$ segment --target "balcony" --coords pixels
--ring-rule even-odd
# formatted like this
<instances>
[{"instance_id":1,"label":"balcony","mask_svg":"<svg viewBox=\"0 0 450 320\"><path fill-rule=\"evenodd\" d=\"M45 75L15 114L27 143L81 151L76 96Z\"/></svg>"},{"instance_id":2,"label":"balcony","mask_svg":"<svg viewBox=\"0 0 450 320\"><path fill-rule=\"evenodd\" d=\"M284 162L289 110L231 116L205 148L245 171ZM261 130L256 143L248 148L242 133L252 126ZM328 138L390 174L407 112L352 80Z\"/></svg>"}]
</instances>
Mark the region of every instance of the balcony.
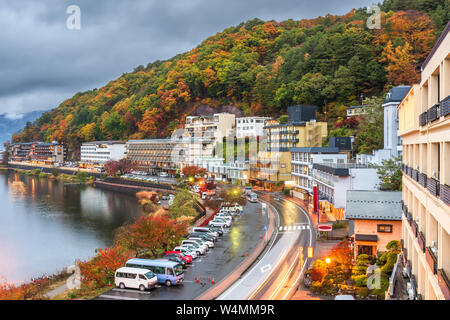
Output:
<instances>
[{"instance_id":1,"label":"balcony","mask_svg":"<svg viewBox=\"0 0 450 320\"><path fill-rule=\"evenodd\" d=\"M444 116L444 117L450 114L450 95L441 101L440 106L440 116Z\"/></svg>"},{"instance_id":2,"label":"balcony","mask_svg":"<svg viewBox=\"0 0 450 320\"><path fill-rule=\"evenodd\" d=\"M418 241L419 245L422 250L422 252L426 253L425 252L426 244L426 239L424 234L422 233L424 232L419 232L418 235Z\"/></svg>"},{"instance_id":3,"label":"balcony","mask_svg":"<svg viewBox=\"0 0 450 320\"><path fill-rule=\"evenodd\" d=\"M417 237L418 235L418 226L416 222L412 219L411 219L410 223L414 236Z\"/></svg>"},{"instance_id":4,"label":"balcony","mask_svg":"<svg viewBox=\"0 0 450 320\"><path fill-rule=\"evenodd\" d=\"M419 181L418 181L421 186L425 188L427 187L427 179L428 181L427 175L423 173L419 173Z\"/></svg>"},{"instance_id":5,"label":"balcony","mask_svg":"<svg viewBox=\"0 0 450 320\"><path fill-rule=\"evenodd\" d=\"M440 185L438 180L432 178L428 178L427 183L427 188L430 193L435 196L439 196L440 192Z\"/></svg>"},{"instance_id":6,"label":"balcony","mask_svg":"<svg viewBox=\"0 0 450 320\"><path fill-rule=\"evenodd\" d=\"M433 251L432 251L431 247L427 247L426 250L426 260L435 275L437 274L437 257Z\"/></svg>"},{"instance_id":7,"label":"balcony","mask_svg":"<svg viewBox=\"0 0 450 320\"><path fill-rule=\"evenodd\" d=\"M418 170L412 170L412 173L411 178L417 182L418 182L419 178L419 174Z\"/></svg>"},{"instance_id":8,"label":"balcony","mask_svg":"<svg viewBox=\"0 0 450 320\"><path fill-rule=\"evenodd\" d=\"M425 126L427 122L427 112L422 112L424 113L420 114L419 119L419 125L421 126Z\"/></svg>"},{"instance_id":9,"label":"balcony","mask_svg":"<svg viewBox=\"0 0 450 320\"><path fill-rule=\"evenodd\" d=\"M439 269L437 274L438 276L438 282L441 289L446 300L450 300L450 281L447 275L443 269Z\"/></svg>"},{"instance_id":10,"label":"balcony","mask_svg":"<svg viewBox=\"0 0 450 320\"><path fill-rule=\"evenodd\" d=\"M439 117L439 104L435 104L434 106L429 109L428 108L427 115L427 121L430 123L438 119Z\"/></svg>"},{"instance_id":11,"label":"balcony","mask_svg":"<svg viewBox=\"0 0 450 320\"><path fill-rule=\"evenodd\" d=\"M448 185L444 184L443 183L440 187L440 199L445 203L448 205L450 205L450 188Z\"/></svg>"}]
</instances>

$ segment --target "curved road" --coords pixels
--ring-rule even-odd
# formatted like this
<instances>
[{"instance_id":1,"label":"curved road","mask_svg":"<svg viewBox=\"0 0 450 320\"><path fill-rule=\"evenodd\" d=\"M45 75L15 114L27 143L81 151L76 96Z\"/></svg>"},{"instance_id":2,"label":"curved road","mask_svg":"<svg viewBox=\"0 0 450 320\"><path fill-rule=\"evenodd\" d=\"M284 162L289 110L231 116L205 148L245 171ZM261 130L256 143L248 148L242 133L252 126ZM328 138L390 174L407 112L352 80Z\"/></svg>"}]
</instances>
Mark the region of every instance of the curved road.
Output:
<instances>
[{"instance_id":1,"label":"curved road","mask_svg":"<svg viewBox=\"0 0 450 320\"><path fill-rule=\"evenodd\" d=\"M277 222L277 229L272 240L257 262L234 284L217 299L224 300L265 299L274 300L288 299L294 294L300 279L307 267L308 262L306 258L307 246L315 247L315 236L309 216L302 208L292 202L283 199L283 197L275 194L260 194L260 199L273 207L279 215ZM303 248L304 259L301 262L300 255L300 247Z\"/></svg>"}]
</instances>

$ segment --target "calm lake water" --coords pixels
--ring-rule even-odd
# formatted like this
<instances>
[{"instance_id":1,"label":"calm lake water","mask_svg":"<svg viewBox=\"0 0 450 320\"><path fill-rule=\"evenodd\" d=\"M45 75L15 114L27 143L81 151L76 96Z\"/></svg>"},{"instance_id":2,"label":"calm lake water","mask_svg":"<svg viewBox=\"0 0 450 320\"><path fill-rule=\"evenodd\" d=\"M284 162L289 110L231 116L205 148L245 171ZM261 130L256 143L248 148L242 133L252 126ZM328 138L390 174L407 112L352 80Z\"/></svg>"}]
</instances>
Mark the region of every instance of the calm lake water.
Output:
<instances>
[{"instance_id":1,"label":"calm lake water","mask_svg":"<svg viewBox=\"0 0 450 320\"><path fill-rule=\"evenodd\" d=\"M55 181L30 177L13 173L0 172L0 281L5 280L16 283L29 280L33 277L49 274L59 271L72 264L79 258L84 259L94 256L96 248L101 248L111 245L114 231L118 227L142 214L135 197L94 188L86 186L70 185Z\"/></svg>"}]
</instances>

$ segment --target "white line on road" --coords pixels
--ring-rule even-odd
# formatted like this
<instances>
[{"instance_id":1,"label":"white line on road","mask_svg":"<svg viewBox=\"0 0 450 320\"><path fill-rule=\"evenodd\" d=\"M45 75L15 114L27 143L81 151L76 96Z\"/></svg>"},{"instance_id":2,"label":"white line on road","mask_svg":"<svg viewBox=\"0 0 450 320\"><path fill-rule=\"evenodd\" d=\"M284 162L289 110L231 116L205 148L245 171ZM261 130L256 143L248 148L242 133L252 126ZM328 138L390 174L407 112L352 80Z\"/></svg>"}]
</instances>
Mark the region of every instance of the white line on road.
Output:
<instances>
[{"instance_id":1,"label":"white line on road","mask_svg":"<svg viewBox=\"0 0 450 320\"><path fill-rule=\"evenodd\" d=\"M120 296L105 295L101 295L99 297L101 298L105 298L119 300L140 300L137 298L132 298Z\"/></svg>"}]
</instances>

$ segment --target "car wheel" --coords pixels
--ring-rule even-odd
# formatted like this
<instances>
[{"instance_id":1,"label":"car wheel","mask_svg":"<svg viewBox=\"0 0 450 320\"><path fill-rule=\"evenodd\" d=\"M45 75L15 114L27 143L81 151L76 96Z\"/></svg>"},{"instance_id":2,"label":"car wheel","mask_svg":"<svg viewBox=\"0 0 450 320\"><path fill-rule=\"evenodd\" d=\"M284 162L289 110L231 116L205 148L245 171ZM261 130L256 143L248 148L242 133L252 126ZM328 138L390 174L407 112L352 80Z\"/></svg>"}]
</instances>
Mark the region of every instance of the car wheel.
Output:
<instances>
[{"instance_id":1,"label":"car wheel","mask_svg":"<svg viewBox=\"0 0 450 320\"><path fill-rule=\"evenodd\" d=\"M140 291L145 291L145 286L144 285L140 285L139 288Z\"/></svg>"},{"instance_id":2,"label":"car wheel","mask_svg":"<svg viewBox=\"0 0 450 320\"><path fill-rule=\"evenodd\" d=\"M172 284L170 280L166 280L165 284L166 284L167 287L170 287Z\"/></svg>"},{"instance_id":3,"label":"car wheel","mask_svg":"<svg viewBox=\"0 0 450 320\"><path fill-rule=\"evenodd\" d=\"M120 283L119 286L121 289L125 289L125 287L124 283Z\"/></svg>"}]
</instances>

